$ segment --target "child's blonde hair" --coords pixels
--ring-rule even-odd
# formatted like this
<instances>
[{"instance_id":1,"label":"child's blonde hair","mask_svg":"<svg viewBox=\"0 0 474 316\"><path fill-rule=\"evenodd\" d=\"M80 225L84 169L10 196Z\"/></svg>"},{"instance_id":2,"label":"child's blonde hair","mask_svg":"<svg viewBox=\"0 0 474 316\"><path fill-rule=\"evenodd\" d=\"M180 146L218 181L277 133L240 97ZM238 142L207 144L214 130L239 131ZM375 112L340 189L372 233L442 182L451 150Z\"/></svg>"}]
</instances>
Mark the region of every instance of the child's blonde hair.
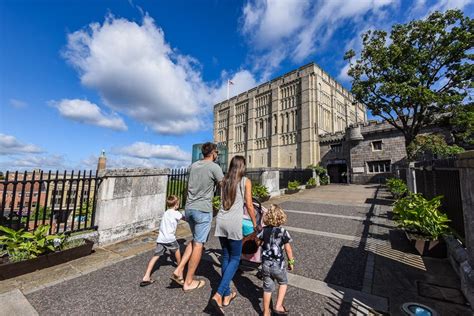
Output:
<instances>
[{"instance_id":1,"label":"child's blonde hair","mask_svg":"<svg viewBox=\"0 0 474 316\"><path fill-rule=\"evenodd\" d=\"M169 195L166 202L167 208L172 208L176 206L179 206L180 200L178 196L174 195Z\"/></svg>"},{"instance_id":2,"label":"child's blonde hair","mask_svg":"<svg viewBox=\"0 0 474 316\"><path fill-rule=\"evenodd\" d=\"M265 224L265 225L277 227L282 225L286 223L287 217L283 210L280 206L274 204L273 203L264 215L263 220Z\"/></svg>"}]
</instances>

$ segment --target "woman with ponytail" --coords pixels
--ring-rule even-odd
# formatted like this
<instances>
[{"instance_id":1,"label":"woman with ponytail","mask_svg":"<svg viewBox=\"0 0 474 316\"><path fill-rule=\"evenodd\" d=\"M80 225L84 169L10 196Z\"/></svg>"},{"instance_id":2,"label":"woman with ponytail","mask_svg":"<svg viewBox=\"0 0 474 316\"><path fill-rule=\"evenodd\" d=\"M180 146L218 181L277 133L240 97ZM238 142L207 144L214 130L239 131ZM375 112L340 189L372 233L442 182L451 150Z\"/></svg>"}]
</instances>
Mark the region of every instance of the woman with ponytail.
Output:
<instances>
[{"instance_id":1,"label":"woman with ponytail","mask_svg":"<svg viewBox=\"0 0 474 316\"><path fill-rule=\"evenodd\" d=\"M255 231L257 227L256 222L255 212L252 201L251 188L251 181L245 177L246 167L245 157L239 155L232 158L228 172L224 178L221 185L221 206L218 214L216 217L216 229L215 234L219 239L222 249L222 265L221 280L217 291L211 300L211 304L219 314L223 314L222 307L228 306L233 299L238 295L234 292L231 293L230 284L238 268L242 251L242 238L243 240L242 228L244 209L244 204L247 208L247 211L252 221Z\"/></svg>"}]
</instances>

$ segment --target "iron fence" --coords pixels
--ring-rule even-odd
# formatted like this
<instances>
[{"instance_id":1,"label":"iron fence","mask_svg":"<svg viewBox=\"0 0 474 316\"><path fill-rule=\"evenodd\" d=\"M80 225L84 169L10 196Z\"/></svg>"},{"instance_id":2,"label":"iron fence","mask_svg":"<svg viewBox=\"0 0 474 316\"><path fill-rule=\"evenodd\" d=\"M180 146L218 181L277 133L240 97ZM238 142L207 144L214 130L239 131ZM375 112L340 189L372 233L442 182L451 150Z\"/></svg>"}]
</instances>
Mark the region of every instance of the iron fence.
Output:
<instances>
[{"instance_id":1,"label":"iron fence","mask_svg":"<svg viewBox=\"0 0 474 316\"><path fill-rule=\"evenodd\" d=\"M311 169L281 169L279 172L279 187L281 188L285 188L288 186L288 182L297 180L300 184L305 184L312 176L313 178L313 170Z\"/></svg>"},{"instance_id":2,"label":"iron fence","mask_svg":"<svg viewBox=\"0 0 474 316\"><path fill-rule=\"evenodd\" d=\"M264 171L257 170L253 170L251 171L247 171L246 173L246 177L251 180L252 183L255 184L261 184L261 175L263 172Z\"/></svg>"},{"instance_id":3,"label":"iron fence","mask_svg":"<svg viewBox=\"0 0 474 316\"><path fill-rule=\"evenodd\" d=\"M187 191L187 187L189 175L189 170L186 168L179 169L172 169L168 177L167 192L167 196L172 195L177 195L180 199L180 208L184 208L186 203Z\"/></svg>"},{"instance_id":4,"label":"iron fence","mask_svg":"<svg viewBox=\"0 0 474 316\"><path fill-rule=\"evenodd\" d=\"M50 225L49 233L74 232L93 229L98 229L95 225L96 195L100 182L97 172L79 171L76 175L73 170L71 173L49 172L37 171L20 173L16 170L13 174L7 171L0 183L0 225L12 228L16 230L21 229L28 231L34 230L41 225Z\"/></svg>"},{"instance_id":5,"label":"iron fence","mask_svg":"<svg viewBox=\"0 0 474 316\"><path fill-rule=\"evenodd\" d=\"M463 209L462 203L459 170L454 167L453 159L444 160L424 161L415 164L415 173L417 192L422 193L426 198L430 199L439 195L443 196L441 207L441 211L445 213L451 221L448 225L458 234L460 238L464 240L465 236Z\"/></svg>"}]
</instances>

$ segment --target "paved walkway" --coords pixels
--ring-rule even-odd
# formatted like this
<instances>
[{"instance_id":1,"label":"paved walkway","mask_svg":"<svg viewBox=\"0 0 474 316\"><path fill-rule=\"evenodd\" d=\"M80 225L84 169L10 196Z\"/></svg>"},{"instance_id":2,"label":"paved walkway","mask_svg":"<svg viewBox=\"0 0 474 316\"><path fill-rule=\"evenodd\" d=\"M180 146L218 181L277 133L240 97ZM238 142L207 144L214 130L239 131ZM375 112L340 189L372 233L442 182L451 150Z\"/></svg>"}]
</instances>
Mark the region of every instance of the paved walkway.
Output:
<instances>
[{"instance_id":1,"label":"paved walkway","mask_svg":"<svg viewBox=\"0 0 474 316\"><path fill-rule=\"evenodd\" d=\"M400 303L415 300L433 307L442 314L472 315L456 292L443 292L443 288L457 289L456 277L445 260L425 260L404 250L395 250L389 240L394 228L383 192L377 186L331 185L270 200L280 204L288 213L288 228L294 240L293 246L296 259L296 268L290 275L286 306L295 314L306 315L364 315L384 313L401 316ZM165 258L153 276L158 282L144 288L137 287L153 248L155 235L149 234L123 243L97 249L96 254L53 268L47 269L0 283L0 293L16 288L22 290L29 302L40 315L127 314L204 314L210 312L207 306L212 290L217 287L220 270L218 261L220 252L217 238L212 238L206 246L206 253L198 271L199 276L209 281L204 289L186 294L168 280L174 266ZM256 276L254 270L243 268L236 276L234 284L239 294L236 300L226 309L226 313L237 315L255 315L261 312L261 282ZM186 226L181 226L179 235L189 239L189 232ZM429 289L429 284L443 285L440 291ZM444 295L443 299L432 297L437 295ZM49 282L38 281L49 277ZM420 295L420 284L424 295Z\"/></svg>"}]
</instances>

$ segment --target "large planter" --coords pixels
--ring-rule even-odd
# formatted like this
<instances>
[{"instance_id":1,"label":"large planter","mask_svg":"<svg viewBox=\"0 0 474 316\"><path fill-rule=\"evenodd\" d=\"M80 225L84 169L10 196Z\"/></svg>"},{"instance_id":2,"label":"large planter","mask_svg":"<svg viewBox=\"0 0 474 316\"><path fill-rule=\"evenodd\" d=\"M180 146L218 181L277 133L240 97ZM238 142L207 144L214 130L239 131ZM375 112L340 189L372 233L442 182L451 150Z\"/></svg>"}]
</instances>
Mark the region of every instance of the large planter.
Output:
<instances>
[{"instance_id":1,"label":"large planter","mask_svg":"<svg viewBox=\"0 0 474 316\"><path fill-rule=\"evenodd\" d=\"M4 280L24 274L63 263L89 255L92 252L93 242L85 238L85 244L77 247L40 256L36 258L24 261L0 264L0 280Z\"/></svg>"},{"instance_id":2,"label":"large planter","mask_svg":"<svg viewBox=\"0 0 474 316\"><path fill-rule=\"evenodd\" d=\"M447 249L446 244L443 238L436 240L430 240L419 235L418 234L405 231L407 237L411 245L420 255L424 257L443 258L447 258Z\"/></svg>"},{"instance_id":3,"label":"large planter","mask_svg":"<svg viewBox=\"0 0 474 316\"><path fill-rule=\"evenodd\" d=\"M261 203L268 201L270 198L270 196L265 196L263 197L257 197L257 200Z\"/></svg>"},{"instance_id":4,"label":"large planter","mask_svg":"<svg viewBox=\"0 0 474 316\"><path fill-rule=\"evenodd\" d=\"M300 191L299 189L294 189L296 190L290 189L286 189L285 194L294 194Z\"/></svg>"}]
</instances>

